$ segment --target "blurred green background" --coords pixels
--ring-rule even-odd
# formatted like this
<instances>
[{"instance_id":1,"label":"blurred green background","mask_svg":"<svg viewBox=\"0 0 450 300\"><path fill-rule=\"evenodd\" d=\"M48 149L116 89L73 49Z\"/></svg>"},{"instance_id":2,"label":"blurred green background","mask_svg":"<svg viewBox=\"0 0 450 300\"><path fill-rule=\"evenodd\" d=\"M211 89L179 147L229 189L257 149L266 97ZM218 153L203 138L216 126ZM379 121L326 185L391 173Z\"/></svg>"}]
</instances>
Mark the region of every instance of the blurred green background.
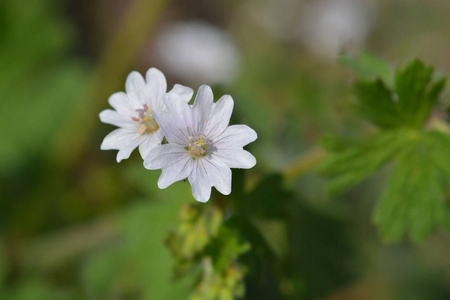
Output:
<instances>
[{"instance_id":1,"label":"blurred green background","mask_svg":"<svg viewBox=\"0 0 450 300\"><path fill-rule=\"evenodd\" d=\"M446 0L251 0L247 1L91 0L32 0L26 1L0 0L0 218L0 300L97 299L324 299L328 300L377 299L450 299L450 234L437 230L424 243L416 244L406 240L391 245L383 242L371 220L371 212L383 186L384 170L344 194L333 196L327 193L326 180L315 170L324 154L319 145L320 137L329 133L347 136L361 135L371 131L371 126L351 113L352 85L357 76L372 78L372 72L389 75L395 66L417 57L435 66L437 74L445 76L450 68L450 2ZM233 193L226 197L214 192L209 204L195 205L188 183L179 182L165 190L158 190L156 183L160 172L144 170L138 152L118 165L115 159L116 151L100 151L100 145L105 135L115 128L99 122L98 113L108 107L107 98L113 93L124 89L126 76L133 70L144 72L151 67L157 67L166 74L170 88L176 82L196 89L202 84L212 85L217 100L223 94L231 94L236 104L231 123L248 125L258 131L258 140L247 147L259 161L254 170L233 170ZM390 62L386 68L374 56ZM210 257L215 268L208 274Z\"/></svg>"}]
</instances>

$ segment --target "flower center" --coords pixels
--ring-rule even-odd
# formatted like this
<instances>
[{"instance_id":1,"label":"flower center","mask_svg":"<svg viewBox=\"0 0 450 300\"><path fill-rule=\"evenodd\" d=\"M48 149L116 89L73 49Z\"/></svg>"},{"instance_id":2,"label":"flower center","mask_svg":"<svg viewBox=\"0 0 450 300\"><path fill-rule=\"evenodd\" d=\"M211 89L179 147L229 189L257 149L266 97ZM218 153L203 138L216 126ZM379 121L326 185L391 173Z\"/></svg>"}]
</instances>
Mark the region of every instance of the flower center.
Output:
<instances>
[{"instance_id":1,"label":"flower center","mask_svg":"<svg viewBox=\"0 0 450 300\"><path fill-rule=\"evenodd\" d=\"M146 104L144 104L143 109L137 109L136 112L138 112L138 117L132 117L132 120L140 123L141 125L139 128L139 133L144 134L149 134L154 132L158 130L159 126L152 114L150 110Z\"/></svg>"},{"instance_id":2,"label":"flower center","mask_svg":"<svg viewBox=\"0 0 450 300\"><path fill-rule=\"evenodd\" d=\"M186 149L189 153L193 159L203 157L207 155L207 150L209 145L210 147L210 142L205 135L201 134L194 136L189 136L189 143Z\"/></svg>"}]
</instances>

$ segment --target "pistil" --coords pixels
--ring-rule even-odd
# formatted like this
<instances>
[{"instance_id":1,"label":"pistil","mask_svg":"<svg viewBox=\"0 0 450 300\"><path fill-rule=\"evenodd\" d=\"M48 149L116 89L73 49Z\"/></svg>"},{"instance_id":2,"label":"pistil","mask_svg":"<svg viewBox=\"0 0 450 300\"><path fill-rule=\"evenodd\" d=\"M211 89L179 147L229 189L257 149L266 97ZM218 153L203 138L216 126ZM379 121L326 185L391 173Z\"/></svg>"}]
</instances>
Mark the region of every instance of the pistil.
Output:
<instances>
[{"instance_id":1,"label":"pistil","mask_svg":"<svg viewBox=\"0 0 450 300\"><path fill-rule=\"evenodd\" d=\"M190 154L194 159L206 156L207 154L207 150L210 145L210 141L202 134L195 136L189 136L189 143L187 147L186 148Z\"/></svg>"},{"instance_id":2,"label":"pistil","mask_svg":"<svg viewBox=\"0 0 450 300\"><path fill-rule=\"evenodd\" d=\"M139 128L139 133L142 134L150 134L158 130L159 126L153 116L150 110L146 104L144 104L143 109L137 109L136 112L138 112L138 117L132 117L132 120L141 124Z\"/></svg>"}]
</instances>

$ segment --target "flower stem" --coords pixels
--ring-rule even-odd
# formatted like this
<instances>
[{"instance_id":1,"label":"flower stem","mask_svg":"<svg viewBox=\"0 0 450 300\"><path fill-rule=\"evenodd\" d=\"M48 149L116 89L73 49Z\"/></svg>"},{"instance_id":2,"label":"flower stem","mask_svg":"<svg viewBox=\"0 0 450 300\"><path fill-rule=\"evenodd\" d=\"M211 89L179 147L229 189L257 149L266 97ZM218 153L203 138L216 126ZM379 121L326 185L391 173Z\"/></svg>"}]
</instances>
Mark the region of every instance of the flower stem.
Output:
<instances>
[{"instance_id":1,"label":"flower stem","mask_svg":"<svg viewBox=\"0 0 450 300\"><path fill-rule=\"evenodd\" d=\"M287 165L282 172L283 176L287 181L291 181L302 176L311 171L315 169L317 166L327 154L325 150L321 148L315 148L305 154L301 155L293 161L288 164Z\"/></svg>"}]
</instances>

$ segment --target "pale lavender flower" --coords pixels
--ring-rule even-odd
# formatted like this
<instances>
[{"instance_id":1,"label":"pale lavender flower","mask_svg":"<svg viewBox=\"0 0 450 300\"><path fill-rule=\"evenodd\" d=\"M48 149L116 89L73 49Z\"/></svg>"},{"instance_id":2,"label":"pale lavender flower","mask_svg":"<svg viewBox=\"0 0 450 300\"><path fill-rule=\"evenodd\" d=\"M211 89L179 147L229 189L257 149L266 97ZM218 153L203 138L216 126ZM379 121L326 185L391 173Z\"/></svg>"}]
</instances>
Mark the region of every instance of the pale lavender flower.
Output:
<instances>
[{"instance_id":1,"label":"pale lavender flower","mask_svg":"<svg viewBox=\"0 0 450 300\"><path fill-rule=\"evenodd\" d=\"M151 150L144 160L144 166L148 169L162 169L162 173L158 181L158 188L165 189L173 183L187 178L192 187L192 192L195 199L202 202L209 201L212 185L221 193L227 195L231 192L231 168L241 168L245 169L252 168L256 163L254 156L242 148L257 139L256 131L245 125L236 125L228 126L234 103L232 98L227 94L214 103L212 89L204 84L198 91L194 104L190 106L177 95L167 95L166 100L167 112L156 110L154 115L168 142Z\"/></svg>"},{"instance_id":2,"label":"pale lavender flower","mask_svg":"<svg viewBox=\"0 0 450 300\"><path fill-rule=\"evenodd\" d=\"M157 69L152 68L147 71L145 81L140 73L133 71L128 75L125 86L126 92L118 92L111 95L107 102L115 109L109 109L103 110L99 115L101 122L121 127L106 135L101 145L101 150L109 150L114 149L119 151L117 155L117 162L128 158L133 150L139 146L139 152L144 159L150 151L152 149L161 143L164 137L159 125L152 114L152 110L156 109L164 111L166 109L163 98L166 93L167 87L166 79L163 73ZM193 94L193 90L187 87L180 85L176 85L168 94L175 95L181 99L180 101L189 102Z\"/></svg>"},{"instance_id":3,"label":"pale lavender flower","mask_svg":"<svg viewBox=\"0 0 450 300\"><path fill-rule=\"evenodd\" d=\"M221 29L201 21L188 21L172 23L165 27L157 37L155 44L157 57L167 70L171 74L189 82L197 82L224 83L232 81L239 73L240 59L240 54L231 36Z\"/></svg>"}]
</instances>

